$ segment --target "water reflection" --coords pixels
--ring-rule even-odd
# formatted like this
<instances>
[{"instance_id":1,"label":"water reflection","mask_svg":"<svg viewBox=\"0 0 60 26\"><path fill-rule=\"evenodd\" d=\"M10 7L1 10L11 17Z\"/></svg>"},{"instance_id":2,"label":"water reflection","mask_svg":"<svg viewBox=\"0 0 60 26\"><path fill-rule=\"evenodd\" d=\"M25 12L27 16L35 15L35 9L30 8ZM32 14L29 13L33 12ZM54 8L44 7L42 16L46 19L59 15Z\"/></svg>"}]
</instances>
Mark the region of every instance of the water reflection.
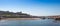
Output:
<instances>
[{"instance_id":1,"label":"water reflection","mask_svg":"<svg viewBox=\"0 0 60 26\"><path fill-rule=\"evenodd\" d=\"M42 19L38 20L1 20L0 22L0 26L60 26L60 21L59 21L52 19Z\"/></svg>"},{"instance_id":2,"label":"water reflection","mask_svg":"<svg viewBox=\"0 0 60 26\"><path fill-rule=\"evenodd\" d=\"M52 22L59 23L60 23L60 20L55 20Z\"/></svg>"}]
</instances>

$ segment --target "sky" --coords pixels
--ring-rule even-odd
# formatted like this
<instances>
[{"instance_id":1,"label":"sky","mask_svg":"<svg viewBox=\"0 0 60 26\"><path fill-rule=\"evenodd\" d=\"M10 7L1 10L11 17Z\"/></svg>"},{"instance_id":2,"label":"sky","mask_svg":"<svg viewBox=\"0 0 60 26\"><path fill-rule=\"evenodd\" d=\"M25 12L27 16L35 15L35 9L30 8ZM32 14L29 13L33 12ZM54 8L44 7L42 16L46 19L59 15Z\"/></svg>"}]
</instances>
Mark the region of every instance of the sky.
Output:
<instances>
[{"instance_id":1,"label":"sky","mask_svg":"<svg viewBox=\"0 0 60 26\"><path fill-rule=\"evenodd\" d=\"M14 12L18 12L22 11L24 13L31 14L29 15L41 16L45 16L56 15L60 15L60 0L0 0L0 11L7 11Z\"/></svg>"}]
</instances>

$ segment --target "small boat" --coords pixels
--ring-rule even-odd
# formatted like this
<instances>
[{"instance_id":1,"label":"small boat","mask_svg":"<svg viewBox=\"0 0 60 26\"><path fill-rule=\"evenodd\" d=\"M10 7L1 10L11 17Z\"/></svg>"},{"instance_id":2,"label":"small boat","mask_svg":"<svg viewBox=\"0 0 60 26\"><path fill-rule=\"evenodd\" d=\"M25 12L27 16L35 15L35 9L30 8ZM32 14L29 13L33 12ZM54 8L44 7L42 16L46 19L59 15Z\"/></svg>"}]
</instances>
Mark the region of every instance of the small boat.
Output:
<instances>
[{"instance_id":1,"label":"small boat","mask_svg":"<svg viewBox=\"0 0 60 26\"><path fill-rule=\"evenodd\" d=\"M55 18L55 20L60 20L60 18Z\"/></svg>"}]
</instances>

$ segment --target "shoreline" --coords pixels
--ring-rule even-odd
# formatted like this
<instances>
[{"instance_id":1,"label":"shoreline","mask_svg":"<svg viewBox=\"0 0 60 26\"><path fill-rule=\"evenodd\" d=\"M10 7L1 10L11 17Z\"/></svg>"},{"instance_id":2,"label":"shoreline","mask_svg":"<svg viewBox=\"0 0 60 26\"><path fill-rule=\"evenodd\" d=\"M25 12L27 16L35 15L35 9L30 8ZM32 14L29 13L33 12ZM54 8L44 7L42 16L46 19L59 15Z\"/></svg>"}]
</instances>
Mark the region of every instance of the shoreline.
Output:
<instances>
[{"instance_id":1,"label":"shoreline","mask_svg":"<svg viewBox=\"0 0 60 26\"><path fill-rule=\"evenodd\" d=\"M3 20L39 20L41 18L6 18L4 19L0 19Z\"/></svg>"}]
</instances>

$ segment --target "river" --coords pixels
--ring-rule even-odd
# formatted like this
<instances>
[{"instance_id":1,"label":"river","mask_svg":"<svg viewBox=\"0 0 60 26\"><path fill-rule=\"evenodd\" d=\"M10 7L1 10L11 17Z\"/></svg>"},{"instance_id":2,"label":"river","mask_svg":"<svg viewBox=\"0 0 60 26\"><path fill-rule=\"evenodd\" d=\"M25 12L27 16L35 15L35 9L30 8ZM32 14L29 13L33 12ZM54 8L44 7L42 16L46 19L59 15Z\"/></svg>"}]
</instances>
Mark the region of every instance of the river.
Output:
<instances>
[{"instance_id":1,"label":"river","mask_svg":"<svg viewBox=\"0 0 60 26\"><path fill-rule=\"evenodd\" d=\"M0 22L0 26L60 26L60 21L58 21L51 19L42 19L38 20L1 20Z\"/></svg>"}]
</instances>

